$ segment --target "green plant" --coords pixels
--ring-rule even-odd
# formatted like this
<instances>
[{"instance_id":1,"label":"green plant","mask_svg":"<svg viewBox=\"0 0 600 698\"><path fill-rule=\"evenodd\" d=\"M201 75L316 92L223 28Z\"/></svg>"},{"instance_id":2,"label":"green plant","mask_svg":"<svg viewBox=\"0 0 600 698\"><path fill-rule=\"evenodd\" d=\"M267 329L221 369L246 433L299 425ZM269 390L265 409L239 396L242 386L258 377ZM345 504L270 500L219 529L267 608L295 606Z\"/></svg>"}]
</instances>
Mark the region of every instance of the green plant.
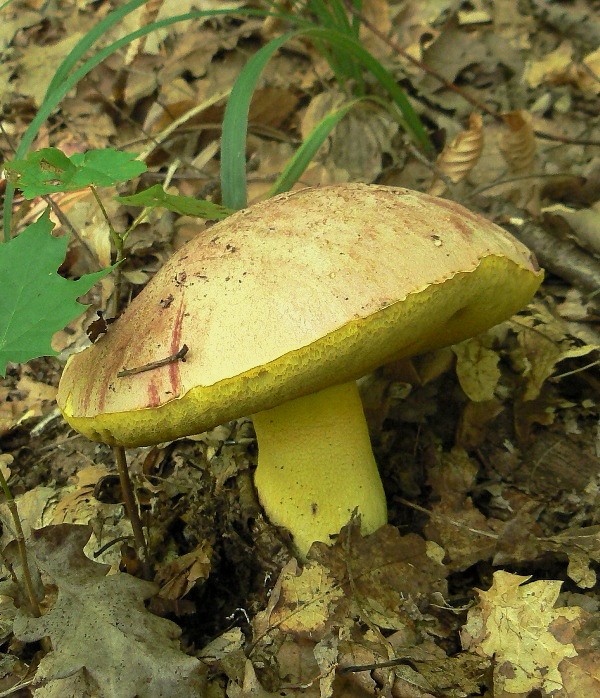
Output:
<instances>
[{"instance_id":1,"label":"green plant","mask_svg":"<svg viewBox=\"0 0 600 698\"><path fill-rule=\"evenodd\" d=\"M390 97L397 116L423 149L430 150L430 142L421 122L403 91L386 68L361 45L358 33L358 21L354 15L350 21L340 0L309 0L304 4L296 5L296 13L283 12L276 9L228 9L190 12L151 23L123 37L103 48L76 67L90 49L104 34L143 4L146 0L132 0L112 12L85 34L62 63L50 84L39 110L22 137L15 154L18 159L24 157L35 139L41 126L68 92L95 67L109 56L133 41L157 30L185 20L208 16L241 15L278 17L298 28L270 41L250 60L236 81L229 100L223 124L222 161L222 191L223 203L230 208L240 208L246 204L245 151L249 105L261 72L278 49L295 36L304 36L312 40L329 61L340 84L345 87L352 78L359 97L364 96L364 83L361 69L365 69L375 77ZM331 119L328 132L326 128L316 129L302 154L285 169L295 172L309 151L315 152L339 119ZM4 237L6 242L10 236L14 188L9 183L4 204ZM304 18L305 13L311 14L315 17Z\"/></svg>"},{"instance_id":2,"label":"green plant","mask_svg":"<svg viewBox=\"0 0 600 698\"><path fill-rule=\"evenodd\" d=\"M421 122L405 94L392 75L360 42L356 18L349 20L340 0L308 0L300 6L301 12L280 15L289 22L300 27L271 40L249 59L235 82L225 111L221 149L221 178L222 200L226 206L236 209L242 208L247 204L246 191L245 150L250 104L260 76L269 61L278 50L293 38L303 37L310 40L329 62L339 84L355 94L350 94L348 103L328 115L317 126L288 164L270 194L282 192L296 181L312 157L345 114L366 98L363 70L370 72L391 99L389 104L372 96L370 100L377 101L402 124L425 151L431 151L431 143ZM314 19L302 17L304 12L314 15Z\"/></svg>"}]
</instances>

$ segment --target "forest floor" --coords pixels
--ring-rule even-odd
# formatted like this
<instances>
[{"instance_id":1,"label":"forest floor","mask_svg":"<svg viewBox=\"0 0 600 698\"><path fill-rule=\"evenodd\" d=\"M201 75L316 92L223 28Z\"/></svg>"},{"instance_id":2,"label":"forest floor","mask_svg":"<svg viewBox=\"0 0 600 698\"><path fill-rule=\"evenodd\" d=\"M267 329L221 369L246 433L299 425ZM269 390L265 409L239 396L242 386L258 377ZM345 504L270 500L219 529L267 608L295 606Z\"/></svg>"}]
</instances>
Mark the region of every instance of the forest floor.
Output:
<instances>
[{"instance_id":1,"label":"forest floor","mask_svg":"<svg viewBox=\"0 0 600 698\"><path fill-rule=\"evenodd\" d=\"M265 521L251 484L257 449L250 419L240 419L196 437L128 451L129 467L147 531L156 588L142 582L111 449L75 433L63 420L54 400L65 358L88 342L85 330L115 290L108 276L85 297L90 310L53 338L57 356L11 365L0 387L0 463L18 505L32 557L42 561L43 618L31 619L6 588L0 588L0 695L72 696L359 697L600 697L600 603L596 575L600 562L600 446L598 387L600 244L600 27L591 2L363 0L362 44L388 68L409 97L439 153L426 157L386 111L374 107L350 109L304 172L297 187L356 181L405 187L446 196L502 224L532 248L546 272L544 284L530 305L510 320L460 345L383 368L360 384L389 507L389 525L364 539L353 522L331 547L316 543L304 564L296 560L284 534ZM139 154L149 167L136 186L163 184L171 192L219 202L219 145L226 98L245 63L262 45L288 28L285 24L233 13L224 17L182 22L131 43L95 68L67 95L42 128L32 149L54 146L69 154L108 146ZM252 100L247 148L249 202L260 200L314 125L349 98L312 43L297 37L284 45L266 66ZM119 2L17 0L0 10L1 149L9 160L58 66L80 38ZM175 250L209 226L199 219L155 209L127 240L121 301L134 297ZM89 189L53 197L77 230L60 273L73 279L111 262L111 236ZM100 41L106 43L158 17L220 6L243 8L244 2L164 0L137 9ZM46 201L15 199L16 231L43 212ZM135 213L107 197L105 204L115 229L124 229ZM12 519L2 505L4 563L15 559ZM92 268L82 240L98 261Z\"/></svg>"}]
</instances>

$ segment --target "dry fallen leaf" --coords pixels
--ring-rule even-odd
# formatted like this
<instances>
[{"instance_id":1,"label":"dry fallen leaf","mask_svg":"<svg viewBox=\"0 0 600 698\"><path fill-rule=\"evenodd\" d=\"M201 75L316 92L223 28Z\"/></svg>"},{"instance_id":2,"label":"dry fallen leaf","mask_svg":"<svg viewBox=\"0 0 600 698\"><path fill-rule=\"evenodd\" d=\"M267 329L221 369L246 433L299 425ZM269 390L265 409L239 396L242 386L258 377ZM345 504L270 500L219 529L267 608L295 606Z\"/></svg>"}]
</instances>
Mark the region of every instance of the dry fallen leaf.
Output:
<instances>
[{"instance_id":1,"label":"dry fallen leaf","mask_svg":"<svg viewBox=\"0 0 600 698\"><path fill-rule=\"evenodd\" d=\"M502 114L502 118L507 127L499 144L503 156L512 172L517 175L526 175L532 173L536 150L536 144L531 115L522 110Z\"/></svg>"},{"instance_id":2,"label":"dry fallen leaf","mask_svg":"<svg viewBox=\"0 0 600 698\"><path fill-rule=\"evenodd\" d=\"M53 649L40 660L33 687L54 685L62 688L64 697L65 682L78 675L83 680L91 680L101 695L113 698L191 698L198 695L204 684L202 666L198 660L183 653L178 646L179 628L173 623L153 615L145 609L143 601L157 592L155 585L121 573L105 576L109 566L91 562L82 552L91 532L88 526L63 525L47 527L33 533L30 549L40 569L58 587L58 597L53 607L40 618L28 617L21 611L14 622L14 636L24 642L33 642L49 636Z\"/></svg>"},{"instance_id":3,"label":"dry fallen leaf","mask_svg":"<svg viewBox=\"0 0 600 698\"><path fill-rule=\"evenodd\" d=\"M542 696L553 696L564 688L564 680L560 666L564 659L577 657L577 651L567 635L560 639L553 633L553 626L558 621L572 622L579 618L582 609L576 607L554 608L562 582L543 580L525 584L531 577L515 575L502 571L494 573L493 586L487 591L478 590L480 600L478 605L469 611L467 622L461 633L463 647L480 655L494 658L494 689L501 695L513 695L526 696L532 691L539 690Z\"/></svg>"},{"instance_id":4,"label":"dry fallen leaf","mask_svg":"<svg viewBox=\"0 0 600 698\"><path fill-rule=\"evenodd\" d=\"M212 565L211 561L213 550L208 541L203 541L194 550L171 561L161 566L156 575L156 581L162 586L158 595L162 598L172 600L180 599L190 592L197 582L208 578Z\"/></svg>"},{"instance_id":5,"label":"dry fallen leaf","mask_svg":"<svg viewBox=\"0 0 600 698\"><path fill-rule=\"evenodd\" d=\"M444 454L439 465L429 469L428 482L436 496L437 501L430 507L431 517L425 527L428 540L436 542L446 551L446 563L450 570L465 569L482 560L491 558L496 548L497 536L491 525L494 519L489 519L475 506L469 493L474 489L479 469L463 449L455 448L450 452Z\"/></svg>"},{"instance_id":6,"label":"dry fallen leaf","mask_svg":"<svg viewBox=\"0 0 600 698\"><path fill-rule=\"evenodd\" d=\"M309 558L317 561L326 568L345 592L344 598L338 602L336 611L342 618L358 616L383 629L403 629L413 624L416 617L420 615L419 606L426 605L433 592L446 593L445 579L446 570L436 558L436 552L429 548L425 540L416 534L401 536L397 528L389 525L383 526L371 535L362 538L358 525L354 522L343 529L334 546L330 547L322 543L314 543L309 553Z\"/></svg>"},{"instance_id":7,"label":"dry fallen leaf","mask_svg":"<svg viewBox=\"0 0 600 698\"><path fill-rule=\"evenodd\" d=\"M309 563L299 573L296 560L292 558L283 569L272 592L266 609L255 616L253 623L256 637L264 636L270 629L275 628L298 637L307 637L316 638L321 637L337 600L344 594L324 567L316 563Z\"/></svg>"},{"instance_id":8,"label":"dry fallen leaf","mask_svg":"<svg viewBox=\"0 0 600 698\"><path fill-rule=\"evenodd\" d=\"M461 387L469 399L475 402L489 401L493 399L501 375L498 365L500 358L497 352L486 346L483 335L465 341L453 346L452 349L457 358L456 371Z\"/></svg>"},{"instance_id":9,"label":"dry fallen leaf","mask_svg":"<svg viewBox=\"0 0 600 698\"><path fill-rule=\"evenodd\" d=\"M483 147L483 124L481 115L477 113L471 113L469 120L469 128L458 133L456 137L444 147L436 162L436 168L454 184L464 180L480 158ZM428 194L439 196L443 194L447 187L443 180L436 176L429 187Z\"/></svg>"}]
</instances>

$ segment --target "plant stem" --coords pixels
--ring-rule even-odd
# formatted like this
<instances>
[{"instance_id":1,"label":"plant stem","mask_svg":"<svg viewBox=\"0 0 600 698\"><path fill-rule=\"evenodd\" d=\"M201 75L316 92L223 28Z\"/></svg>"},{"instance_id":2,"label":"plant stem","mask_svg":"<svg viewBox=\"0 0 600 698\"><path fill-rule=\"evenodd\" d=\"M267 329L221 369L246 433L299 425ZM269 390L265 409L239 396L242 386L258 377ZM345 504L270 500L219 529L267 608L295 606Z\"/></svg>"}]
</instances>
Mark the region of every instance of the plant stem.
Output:
<instances>
[{"instance_id":1,"label":"plant stem","mask_svg":"<svg viewBox=\"0 0 600 698\"><path fill-rule=\"evenodd\" d=\"M30 572L24 535L16 503L5 478L0 470L0 485L6 497L8 507L14 523L17 544L23 573L23 577L29 600L30 609L34 617L41 617L41 610L35 592Z\"/></svg>"},{"instance_id":2,"label":"plant stem","mask_svg":"<svg viewBox=\"0 0 600 698\"><path fill-rule=\"evenodd\" d=\"M131 523L135 542L138 549L142 554L142 564L144 577L151 578L151 573L148 548L138 507L128 469L125 450L122 446L113 446L113 452L117 466L122 493L126 512Z\"/></svg>"}]
</instances>

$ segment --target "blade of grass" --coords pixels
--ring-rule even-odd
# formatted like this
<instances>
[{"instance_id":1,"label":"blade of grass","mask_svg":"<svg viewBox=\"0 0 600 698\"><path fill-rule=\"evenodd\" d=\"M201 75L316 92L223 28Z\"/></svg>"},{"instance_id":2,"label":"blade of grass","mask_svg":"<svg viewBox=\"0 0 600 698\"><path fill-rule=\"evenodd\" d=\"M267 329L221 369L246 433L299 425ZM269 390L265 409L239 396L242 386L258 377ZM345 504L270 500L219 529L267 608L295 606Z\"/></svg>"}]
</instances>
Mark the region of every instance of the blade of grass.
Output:
<instances>
[{"instance_id":1,"label":"blade of grass","mask_svg":"<svg viewBox=\"0 0 600 698\"><path fill-rule=\"evenodd\" d=\"M247 205L246 184L246 162L245 155L250 103L259 78L265 66L279 48L300 32L292 31L272 40L251 57L240 73L232 89L225 111L222 127L221 158L221 174L222 204L228 208L235 209L242 209Z\"/></svg>"},{"instance_id":2,"label":"blade of grass","mask_svg":"<svg viewBox=\"0 0 600 698\"><path fill-rule=\"evenodd\" d=\"M244 67L235 83L228 101L224 117L221 150L221 173L222 203L229 208L240 209L247 205L245 153L249 109L251 100L262 71L274 53L288 41L296 36L305 36L329 43L341 52L359 60L371 73L388 93L399 111L405 126L411 133L419 145L427 152L432 149L428 136L419 118L402 89L398 86L392 75L365 49L355 40L332 30L313 27L289 32L272 40L251 57Z\"/></svg>"},{"instance_id":3,"label":"blade of grass","mask_svg":"<svg viewBox=\"0 0 600 698\"><path fill-rule=\"evenodd\" d=\"M312 14L317 18L317 22L312 23L313 27L335 31L354 39L358 38L353 29L343 4L338 0L331 0L327 3L322 0L308 0L302 9ZM347 89L346 84L349 79L355 82L355 92L363 97L365 91L364 86L363 74L357 61L347 55L340 55L325 43L320 41L315 41L315 45L320 53L325 56L333 71L337 82L343 89Z\"/></svg>"},{"instance_id":4,"label":"blade of grass","mask_svg":"<svg viewBox=\"0 0 600 698\"><path fill-rule=\"evenodd\" d=\"M350 101L326 115L314 128L287 164L267 194L267 198L289 190L298 180L306 169L319 149L336 126L347 114L351 110L365 102L375 102L386 106L383 100L369 97L363 98L362 97Z\"/></svg>"}]
</instances>

